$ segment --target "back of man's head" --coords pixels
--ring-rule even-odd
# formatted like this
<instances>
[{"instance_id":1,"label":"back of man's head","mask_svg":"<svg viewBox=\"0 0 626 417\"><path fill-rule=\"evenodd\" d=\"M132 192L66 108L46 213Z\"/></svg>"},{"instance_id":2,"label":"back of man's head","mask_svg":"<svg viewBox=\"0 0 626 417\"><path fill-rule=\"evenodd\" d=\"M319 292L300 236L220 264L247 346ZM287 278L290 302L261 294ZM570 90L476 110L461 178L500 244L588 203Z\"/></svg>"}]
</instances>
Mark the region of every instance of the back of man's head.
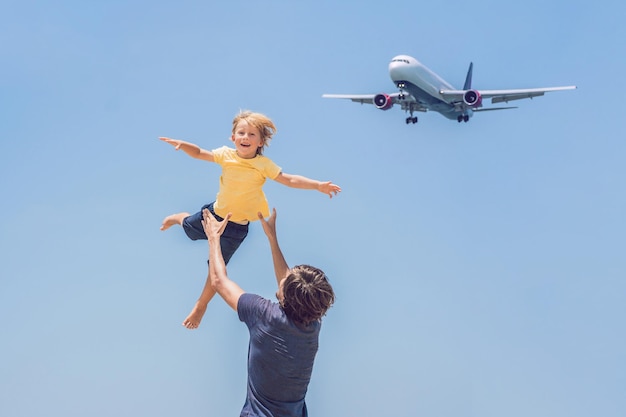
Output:
<instances>
[{"instance_id":1,"label":"back of man's head","mask_svg":"<svg viewBox=\"0 0 626 417\"><path fill-rule=\"evenodd\" d=\"M282 287L283 295L282 307L288 317L293 321L307 325L322 318L334 302L335 297L333 289L323 271L317 268L307 265L298 265L291 269L290 273L284 282Z\"/></svg>"}]
</instances>

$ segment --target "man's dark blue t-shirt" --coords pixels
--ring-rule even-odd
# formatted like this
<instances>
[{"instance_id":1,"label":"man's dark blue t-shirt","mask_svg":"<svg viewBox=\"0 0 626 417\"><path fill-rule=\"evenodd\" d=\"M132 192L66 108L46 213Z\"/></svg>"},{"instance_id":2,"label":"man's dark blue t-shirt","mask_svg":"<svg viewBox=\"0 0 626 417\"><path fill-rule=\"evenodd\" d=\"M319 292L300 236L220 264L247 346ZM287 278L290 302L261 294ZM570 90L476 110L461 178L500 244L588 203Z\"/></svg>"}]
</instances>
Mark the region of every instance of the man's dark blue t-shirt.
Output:
<instances>
[{"instance_id":1,"label":"man's dark blue t-shirt","mask_svg":"<svg viewBox=\"0 0 626 417\"><path fill-rule=\"evenodd\" d=\"M307 326L296 325L288 318L277 303L254 294L245 293L239 298L237 310L240 320L246 323L250 334L248 357L248 377L247 398L240 416L271 417L307 417L305 398L312 371L314 361L318 348L318 338L321 325L319 320Z\"/></svg>"}]
</instances>

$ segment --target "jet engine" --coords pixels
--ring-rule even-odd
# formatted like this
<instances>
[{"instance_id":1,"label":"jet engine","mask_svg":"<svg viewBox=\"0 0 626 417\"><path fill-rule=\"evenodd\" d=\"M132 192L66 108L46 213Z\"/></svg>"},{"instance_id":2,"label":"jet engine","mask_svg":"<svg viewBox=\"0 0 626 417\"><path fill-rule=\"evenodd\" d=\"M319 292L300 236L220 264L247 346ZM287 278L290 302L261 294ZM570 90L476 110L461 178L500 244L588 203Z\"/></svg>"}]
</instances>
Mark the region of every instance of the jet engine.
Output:
<instances>
[{"instance_id":1,"label":"jet engine","mask_svg":"<svg viewBox=\"0 0 626 417\"><path fill-rule=\"evenodd\" d=\"M376 108L383 110L389 110L393 105L393 101L391 97L389 95L382 93L383 94L378 94L374 97L373 101Z\"/></svg>"},{"instance_id":2,"label":"jet engine","mask_svg":"<svg viewBox=\"0 0 626 417\"><path fill-rule=\"evenodd\" d=\"M481 106L482 98L480 94L477 90L467 90L463 95L463 100L466 105L470 107L477 107Z\"/></svg>"}]
</instances>

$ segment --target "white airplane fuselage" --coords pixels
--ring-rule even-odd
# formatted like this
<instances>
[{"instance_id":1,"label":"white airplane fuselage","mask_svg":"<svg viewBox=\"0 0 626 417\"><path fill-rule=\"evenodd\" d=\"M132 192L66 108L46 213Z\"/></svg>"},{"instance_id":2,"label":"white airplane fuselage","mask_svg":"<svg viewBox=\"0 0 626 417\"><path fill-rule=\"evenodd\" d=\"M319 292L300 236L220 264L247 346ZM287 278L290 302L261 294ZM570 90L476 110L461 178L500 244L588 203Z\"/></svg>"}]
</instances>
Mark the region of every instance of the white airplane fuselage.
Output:
<instances>
[{"instance_id":1,"label":"white airplane fuselage","mask_svg":"<svg viewBox=\"0 0 626 417\"><path fill-rule=\"evenodd\" d=\"M440 91L445 90L454 90L453 86L414 58L407 55L400 55L393 58L389 64L389 75L396 86L407 91L419 102L427 106L432 110L437 112L450 119L457 120L459 113L455 110L455 106L449 103L441 96ZM470 118L472 114L471 109L466 109L466 113Z\"/></svg>"}]
</instances>

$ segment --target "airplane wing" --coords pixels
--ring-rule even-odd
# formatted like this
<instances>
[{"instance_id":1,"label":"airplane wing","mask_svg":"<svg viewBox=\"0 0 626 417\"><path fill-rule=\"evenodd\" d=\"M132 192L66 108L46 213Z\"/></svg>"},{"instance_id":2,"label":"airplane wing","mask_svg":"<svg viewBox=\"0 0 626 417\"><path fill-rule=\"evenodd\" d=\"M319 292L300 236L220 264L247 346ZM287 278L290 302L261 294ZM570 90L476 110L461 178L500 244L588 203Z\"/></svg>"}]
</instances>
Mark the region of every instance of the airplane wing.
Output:
<instances>
[{"instance_id":1,"label":"airplane wing","mask_svg":"<svg viewBox=\"0 0 626 417\"><path fill-rule=\"evenodd\" d=\"M352 95L342 94L323 94L322 97L325 98L330 98L349 99L354 102L358 102L362 104L373 104L373 100L375 96L375 94Z\"/></svg>"},{"instance_id":2,"label":"airplane wing","mask_svg":"<svg viewBox=\"0 0 626 417\"><path fill-rule=\"evenodd\" d=\"M342 94L323 94L322 98L331 98L346 99L363 104L372 104L379 108L382 107L375 102L375 97L386 96L391 104L396 104L401 106L402 110L409 110L426 112L427 108L423 105L415 100L413 96L407 93L402 94L398 92L388 94L362 94L358 95ZM385 107L386 110L389 107Z\"/></svg>"},{"instance_id":3,"label":"airplane wing","mask_svg":"<svg viewBox=\"0 0 626 417\"><path fill-rule=\"evenodd\" d=\"M374 104L374 99L377 94L363 94L359 95L339 94L323 94L322 97L325 98L330 98L349 99L354 102L357 102L363 104ZM399 100L400 93L393 93L388 95L392 100L394 104L400 104L400 98Z\"/></svg>"},{"instance_id":4,"label":"airplane wing","mask_svg":"<svg viewBox=\"0 0 626 417\"><path fill-rule=\"evenodd\" d=\"M491 98L491 102L495 104L496 103L507 102L515 100L537 97L538 96L542 96L547 92L559 91L576 89L576 86L565 86L563 87L535 88L531 89L490 90L477 90L482 98ZM461 101L463 100L463 96L467 90L441 90L440 94L445 97L451 102Z\"/></svg>"}]
</instances>

